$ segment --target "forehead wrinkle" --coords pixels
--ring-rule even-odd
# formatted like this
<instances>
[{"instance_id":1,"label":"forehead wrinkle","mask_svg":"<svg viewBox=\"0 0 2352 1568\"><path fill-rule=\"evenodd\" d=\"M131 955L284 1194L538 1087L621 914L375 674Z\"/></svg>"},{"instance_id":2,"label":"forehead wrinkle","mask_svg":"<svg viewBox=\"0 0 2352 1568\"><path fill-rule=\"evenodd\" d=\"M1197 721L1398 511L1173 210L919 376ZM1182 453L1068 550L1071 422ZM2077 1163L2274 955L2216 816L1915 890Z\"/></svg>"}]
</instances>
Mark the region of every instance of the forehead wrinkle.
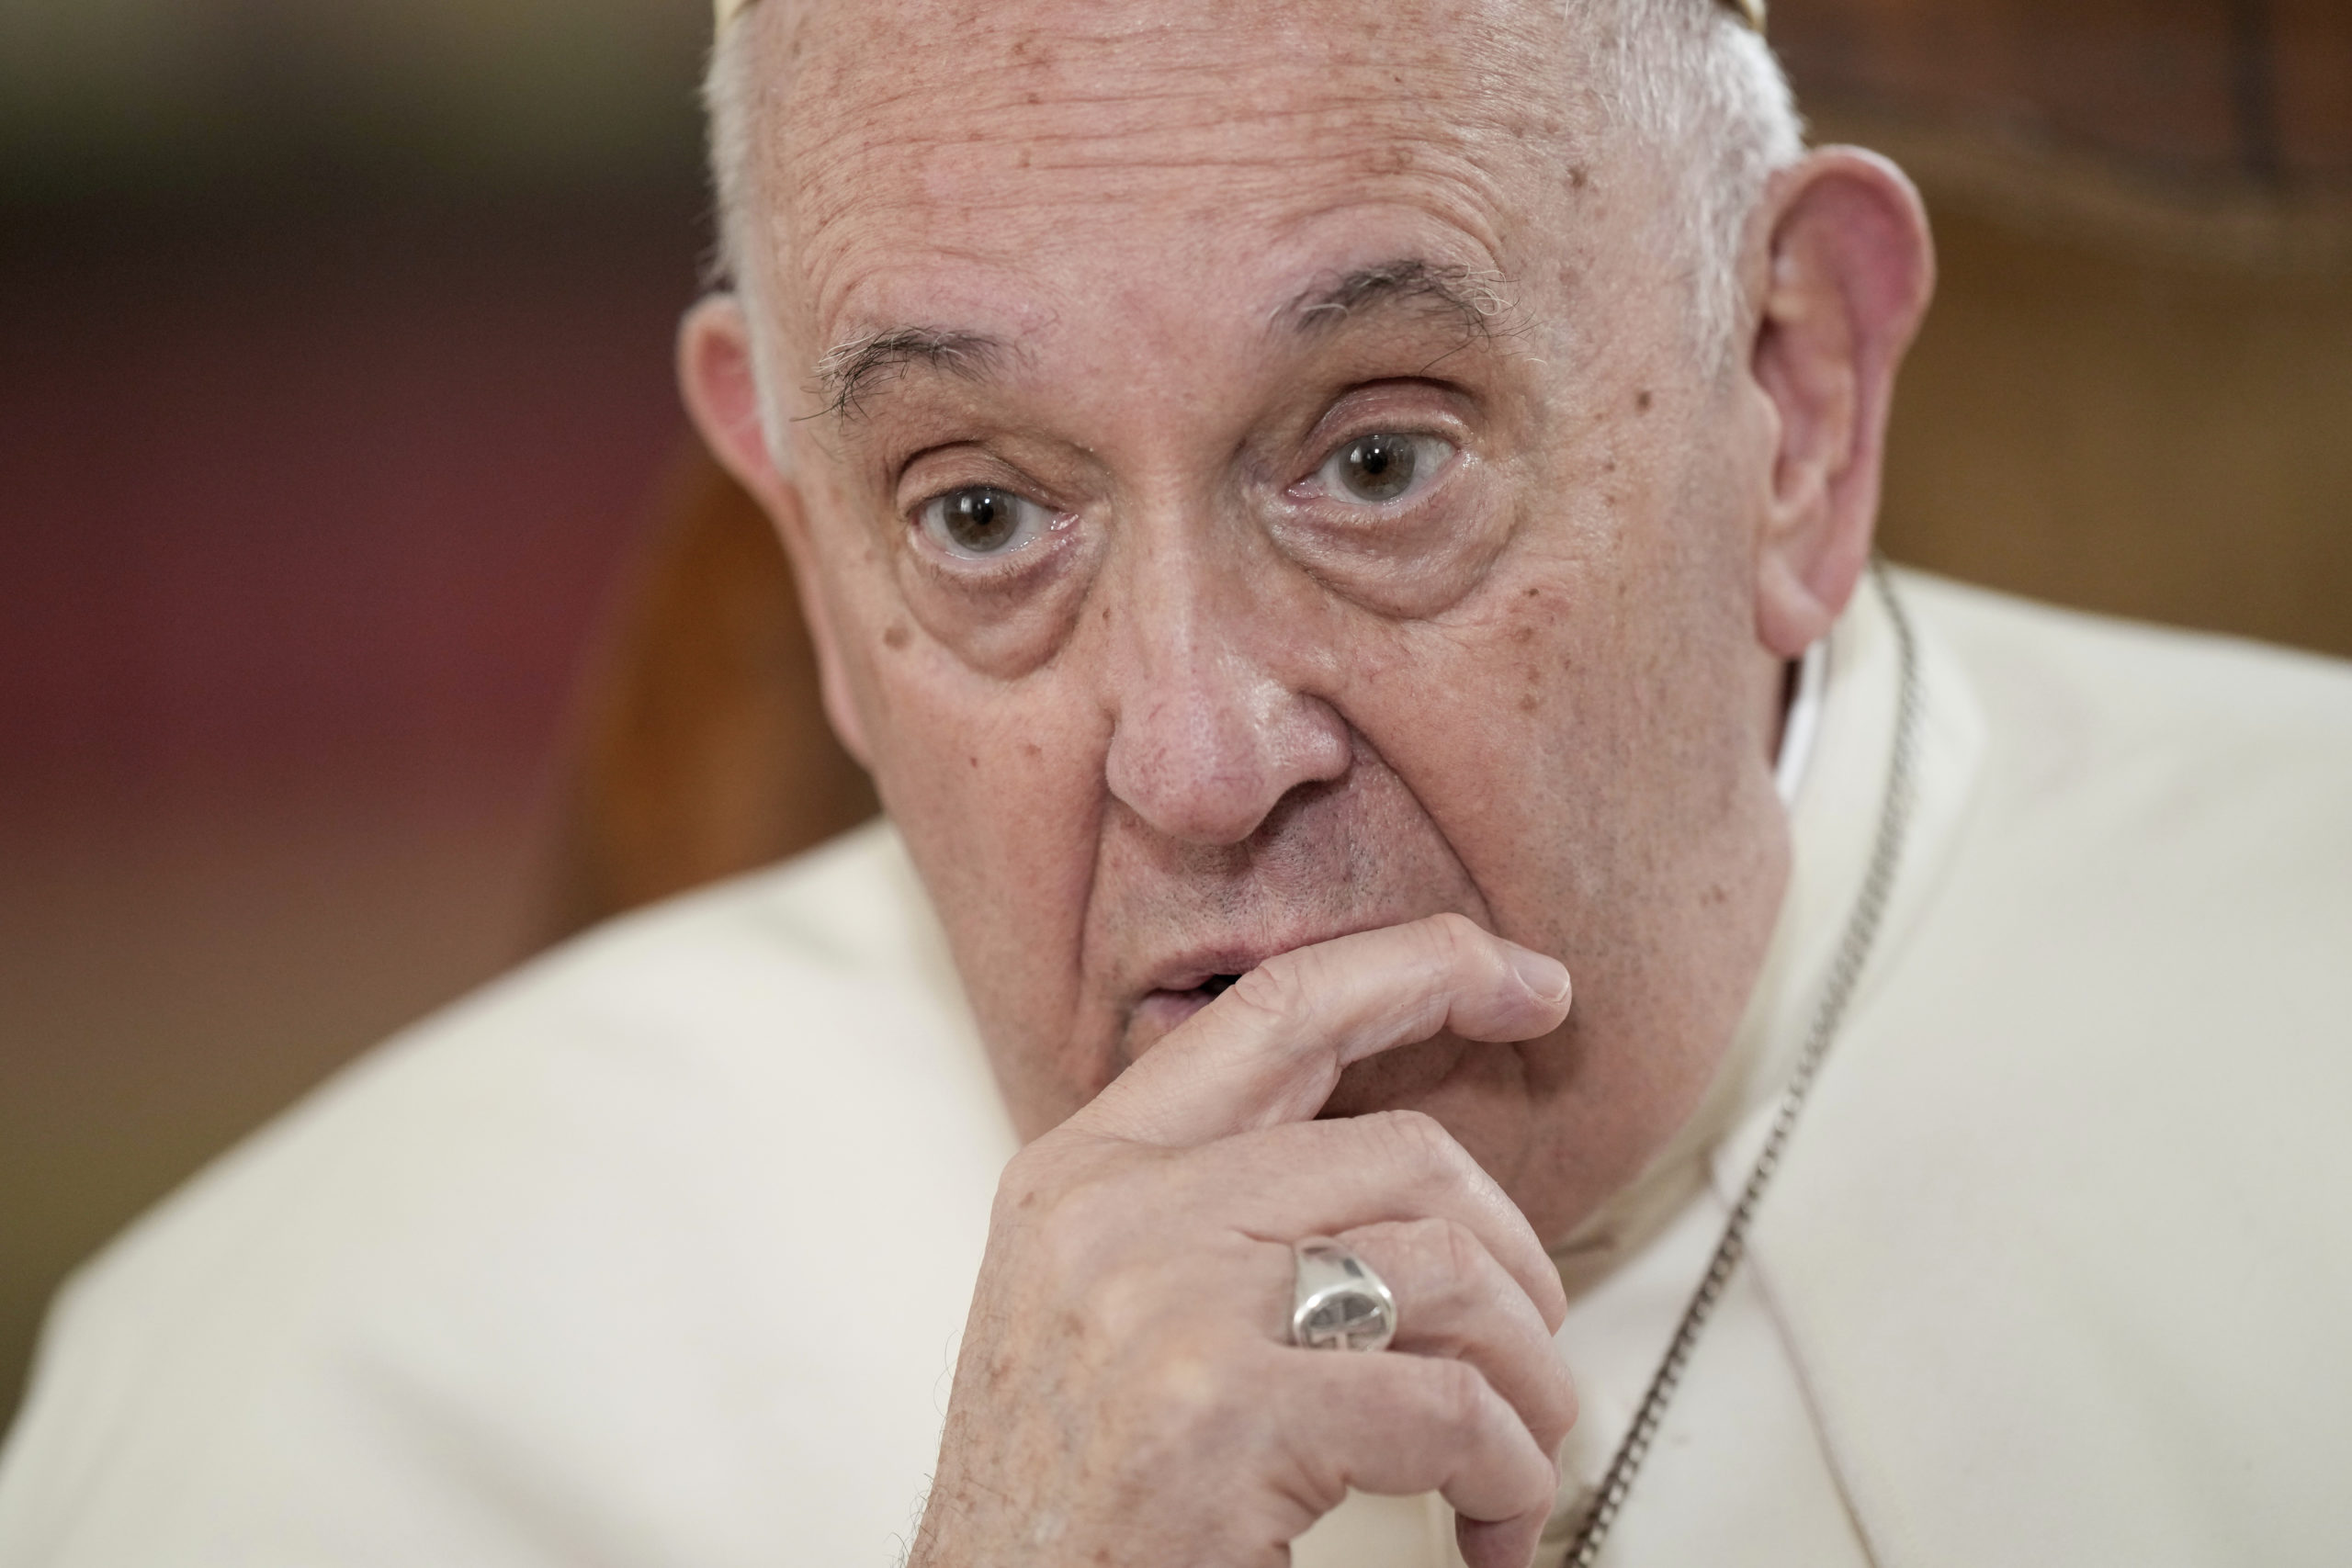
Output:
<instances>
[{"instance_id":1,"label":"forehead wrinkle","mask_svg":"<svg viewBox=\"0 0 2352 1568\"><path fill-rule=\"evenodd\" d=\"M793 152L804 235L821 230L891 185L924 186L953 173L1148 175L1159 170L1349 161L1387 170L1428 162L1473 166L1491 175L1496 161L1566 130L1557 99L1527 81L1525 25L1488 38L1484 28L1432 35L1413 60L1411 91L1374 39L1277 27L1274 39L1295 48L1238 56L1226 28L1172 26L1055 36L1023 26L978 27L958 33L952 82L943 81L922 48L854 49L849 39L820 78L787 98L794 123L770 148ZM1079 194L1016 177L1006 195L1046 206Z\"/></svg>"},{"instance_id":2,"label":"forehead wrinkle","mask_svg":"<svg viewBox=\"0 0 2352 1568\"><path fill-rule=\"evenodd\" d=\"M1063 226L1073 214L1116 246L1133 238L1125 215L1141 206L1208 259L1243 234L1261 230L1260 243L1320 216L1346 208L1384 209L1426 215L1465 242L1482 265L1447 273L1471 315L1499 315L1496 268L1512 229L1508 185L1484 160L1420 149L1409 159L1374 148L1337 149L1311 158L1281 158L1238 152L1220 157L1171 157L1166 154L1036 159L1019 177L970 180L947 224L921 197L897 201L868 185L862 201L844 182L838 209L804 213L795 246L819 321L839 310L869 270L858 257L918 257L1023 270L1040 256L1071 253L1077 231ZM1419 292L1435 299L1433 265ZM1036 235L1053 232L1055 244L1041 251ZM854 229L840 221L854 213Z\"/></svg>"},{"instance_id":3,"label":"forehead wrinkle","mask_svg":"<svg viewBox=\"0 0 2352 1568\"><path fill-rule=\"evenodd\" d=\"M1019 168L1237 163L1279 164L1342 156L1344 148L1381 154L1469 157L1525 145L1528 120L1475 94L1462 95L1441 114L1427 98L1402 102L1385 82L1272 101L1263 96L1237 92L1227 82L1206 86L1196 73L1153 91L1127 84L1100 91L1065 91L1052 95L967 92L953 113L942 113L933 88L907 88L871 96L854 112L828 105L815 120L798 119L771 151L791 150L802 186L839 181L856 186L876 166L910 172L958 153L1020 149Z\"/></svg>"},{"instance_id":4,"label":"forehead wrinkle","mask_svg":"<svg viewBox=\"0 0 2352 1568\"><path fill-rule=\"evenodd\" d=\"M800 2L790 9L829 14L774 60L782 122L758 141L775 254L800 276L799 320L815 328L860 290L873 254L967 259L1023 271L1035 256L1068 252L1073 214L1118 243L1129 210L1193 234L1204 257L1254 222L1288 230L1308 210L1363 204L1424 211L1498 259L1515 224L1510 193L1579 150L1586 129L1575 93L1558 91L1557 0L1385 0L1380 28L1340 28L1259 11L1238 31L1214 0L1138 28L1102 27L1093 0L1013 0L986 7L847 0L839 7Z\"/></svg>"}]
</instances>

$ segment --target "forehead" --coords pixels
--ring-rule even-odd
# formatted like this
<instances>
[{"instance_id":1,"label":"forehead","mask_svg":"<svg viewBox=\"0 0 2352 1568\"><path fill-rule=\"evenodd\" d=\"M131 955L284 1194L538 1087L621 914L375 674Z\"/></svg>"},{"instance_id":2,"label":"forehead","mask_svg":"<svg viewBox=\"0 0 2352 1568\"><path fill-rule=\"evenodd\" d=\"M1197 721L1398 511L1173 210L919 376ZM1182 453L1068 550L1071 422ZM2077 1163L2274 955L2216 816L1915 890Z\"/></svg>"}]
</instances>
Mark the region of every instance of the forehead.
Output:
<instances>
[{"instance_id":1,"label":"forehead","mask_svg":"<svg viewBox=\"0 0 2352 1568\"><path fill-rule=\"evenodd\" d=\"M979 6L925 0L775 0L752 13L761 97L755 183L787 310L823 343L904 315L914 299L964 278L1279 269L1286 244L1313 252L1334 227L1372 214L1445 261L1474 268L1506 268L1530 201L1564 179L1589 131L1560 6L1517 0L990 0ZM1394 235L1363 239L1372 252L1397 249Z\"/></svg>"}]
</instances>

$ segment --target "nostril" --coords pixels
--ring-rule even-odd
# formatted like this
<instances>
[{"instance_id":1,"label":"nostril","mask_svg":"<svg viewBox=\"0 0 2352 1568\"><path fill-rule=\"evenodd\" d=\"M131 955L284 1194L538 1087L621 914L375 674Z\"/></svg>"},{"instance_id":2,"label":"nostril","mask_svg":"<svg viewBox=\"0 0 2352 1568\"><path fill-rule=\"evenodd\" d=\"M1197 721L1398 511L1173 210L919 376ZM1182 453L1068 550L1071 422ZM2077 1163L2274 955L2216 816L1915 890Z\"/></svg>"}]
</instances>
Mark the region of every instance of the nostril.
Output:
<instances>
[{"instance_id":1,"label":"nostril","mask_svg":"<svg viewBox=\"0 0 2352 1568\"><path fill-rule=\"evenodd\" d=\"M1201 990L1213 998L1230 987L1240 977L1237 975L1211 975L1198 987Z\"/></svg>"}]
</instances>

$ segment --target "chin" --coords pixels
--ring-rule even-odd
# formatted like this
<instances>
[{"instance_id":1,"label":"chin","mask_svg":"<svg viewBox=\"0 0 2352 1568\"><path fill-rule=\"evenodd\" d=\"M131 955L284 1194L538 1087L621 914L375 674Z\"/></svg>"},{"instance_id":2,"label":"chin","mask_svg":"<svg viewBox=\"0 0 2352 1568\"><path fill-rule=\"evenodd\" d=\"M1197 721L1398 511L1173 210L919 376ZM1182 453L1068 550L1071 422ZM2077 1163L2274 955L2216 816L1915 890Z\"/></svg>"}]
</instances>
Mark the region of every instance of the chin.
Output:
<instances>
[{"instance_id":1,"label":"chin","mask_svg":"<svg viewBox=\"0 0 2352 1568\"><path fill-rule=\"evenodd\" d=\"M1539 1122L1524 1052L1541 1043L1495 1043L1463 1041L1447 1033L1386 1052L1347 1068L1319 1115L1327 1120L1391 1111L1414 1111L1432 1117L1500 1184L1512 1190ZM1513 1200L1524 1203L1526 1196L1513 1190Z\"/></svg>"},{"instance_id":2,"label":"chin","mask_svg":"<svg viewBox=\"0 0 2352 1568\"><path fill-rule=\"evenodd\" d=\"M1441 1034L1425 1041L1389 1050L1347 1067L1318 1116L1328 1119L1356 1116L1383 1111L1415 1110L1445 1119L1439 1108L1456 1100L1485 1100L1496 1086L1487 1082L1503 1076L1498 1069L1507 1066L1511 1079L1517 1081L1516 1046L1466 1042L1449 1034Z\"/></svg>"},{"instance_id":3,"label":"chin","mask_svg":"<svg viewBox=\"0 0 2352 1568\"><path fill-rule=\"evenodd\" d=\"M1512 1043L1476 1043L1442 1035L1360 1062L1346 1071L1320 1115L1331 1119L1399 1110L1419 1111L1437 1121L1502 1189L1548 1246L1566 1235L1632 1173L1600 1168L1608 1152L1583 1139L1560 1140L1563 1107L1546 1097L1538 1060L1562 1049L1558 1037Z\"/></svg>"}]
</instances>

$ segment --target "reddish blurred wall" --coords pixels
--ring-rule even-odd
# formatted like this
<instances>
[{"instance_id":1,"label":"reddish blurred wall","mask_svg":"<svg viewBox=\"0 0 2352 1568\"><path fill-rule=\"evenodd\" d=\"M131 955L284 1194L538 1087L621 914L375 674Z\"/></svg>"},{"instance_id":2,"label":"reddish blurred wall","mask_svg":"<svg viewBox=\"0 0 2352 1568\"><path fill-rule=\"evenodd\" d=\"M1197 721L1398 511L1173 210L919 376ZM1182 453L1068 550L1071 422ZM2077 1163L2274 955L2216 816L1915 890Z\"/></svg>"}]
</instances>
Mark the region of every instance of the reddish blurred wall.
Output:
<instances>
[{"instance_id":1,"label":"reddish blurred wall","mask_svg":"<svg viewBox=\"0 0 2352 1568\"><path fill-rule=\"evenodd\" d=\"M529 949L542 924L548 761L582 649L684 429L669 374L673 328L695 288L702 204L692 89L707 11L693 0L480 0L323 7L261 0L24 0L0 10L0 1422L6 1421L41 1307L65 1270L193 1168L374 1040L493 974Z\"/></svg>"}]
</instances>

